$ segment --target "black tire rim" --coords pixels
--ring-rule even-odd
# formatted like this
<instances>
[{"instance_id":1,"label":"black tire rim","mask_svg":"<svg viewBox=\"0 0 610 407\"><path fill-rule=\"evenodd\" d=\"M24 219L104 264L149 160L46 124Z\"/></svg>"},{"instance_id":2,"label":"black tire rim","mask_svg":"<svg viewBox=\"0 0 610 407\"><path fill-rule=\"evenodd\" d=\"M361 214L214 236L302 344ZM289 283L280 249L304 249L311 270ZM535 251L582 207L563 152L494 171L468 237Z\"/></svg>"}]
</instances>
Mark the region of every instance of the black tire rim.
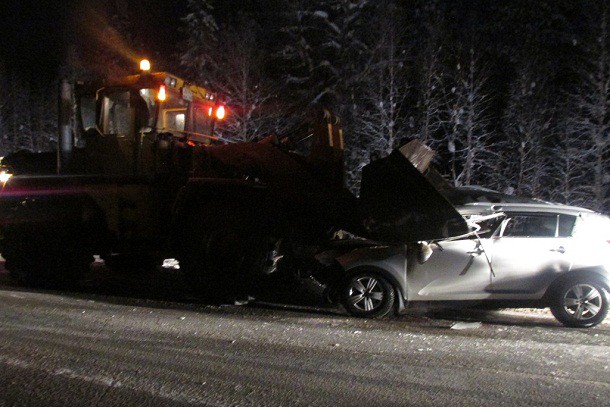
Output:
<instances>
[{"instance_id":1,"label":"black tire rim","mask_svg":"<svg viewBox=\"0 0 610 407\"><path fill-rule=\"evenodd\" d=\"M350 282L347 288L347 299L350 305L361 311L368 312L372 312L381 306L385 297L385 290L383 286L377 278L370 276L367 276L354 279Z\"/></svg>"},{"instance_id":2,"label":"black tire rim","mask_svg":"<svg viewBox=\"0 0 610 407\"><path fill-rule=\"evenodd\" d=\"M563 307L565 312L572 318L576 320L583 321L589 320L596 317L602 309L604 300L600 291L594 286L587 284L576 284L567 290L563 298Z\"/></svg>"}]
</instances>

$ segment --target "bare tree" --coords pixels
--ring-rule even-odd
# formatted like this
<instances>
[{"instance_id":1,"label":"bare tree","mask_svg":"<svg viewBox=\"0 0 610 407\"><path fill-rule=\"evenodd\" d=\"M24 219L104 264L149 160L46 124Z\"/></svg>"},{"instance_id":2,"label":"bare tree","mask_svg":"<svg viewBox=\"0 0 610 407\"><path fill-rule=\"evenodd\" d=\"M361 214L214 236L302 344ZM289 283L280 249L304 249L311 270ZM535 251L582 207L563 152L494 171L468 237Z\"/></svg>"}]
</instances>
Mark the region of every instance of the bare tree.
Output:
<instances>
[{"instance_id":1,"label":"bare tree","mask_svg":"<svg viewBox=\"0 0 610 407\"><path fill-rule=\"evenodd\" d=\"M470 185L479 181L490 172L490 160L493 159L490 144L494 132L490 130L489 109L490 96L485 89L488 79L487 72L483 68L472 47L463 67L459 62L456 66L455 77L455 84L451 90L453 101L449 114L451 130L446 134L447 149L450 157L451 177L452 182L455 186Z\"/></svg>"},{"instance_id":2,"label":"bare tree","mask_svg":"<svg viewBox=\"0 0 610 407\"><path fill-rule=\"evenodd\" d=\"M248 141L262 136L273 131L281 132L286 124L284 118L286 114L287 106L278 100L279 86L265 73L266 63L266 55L259 45L260 28L251 20L242 15L241 23L227 29L219 31L219 40L216 48L211 54L214 58L213 64L209 64L207 74L210 84L214 90L219 92L226 101L231 110L226 122L220 125L219 129L225 137L242 141Z\"/></svg>"},{"instance_id":3,"label":"bare tree","mask_svg":"<svg viewBox=\"0 0 610 407\"><path fill-rule=\"evenodd\" d=\"M3 156L10 151L10 142L8 130L9 98L11 94L5 91L0 93L0 156ZM6 90L8 87L8 81L6 68L2 60L0 63L0 88Z\"/></svg>"},{"instance_id":4,"label":"bare tree","mask_svg":"<svg viewBox=\"0 0 610 407\"><path fill-rule=\"evenodd\" d=\"M417 135L420 140L425 143L435 144L434 142L438 132L442 129L446 121L445 117L447 98L444 87L444 69L442 61L442 53L443 49L440 44L439 33L432 33L430 39L426 42L419 66L420 73L419 88L420 88L417 106L419 113L417 123ZM437 25L434 30L441 30Z\"/></svg>"},{"instance_id":5,"label":"bare tree","mask_svg":"<svg viewBox=\"0 0 610 407\"><path fill-rule=\"evenodd\" d=\"M390 0L380 3L376 15L372 16L368 36L371 42L366 47L370 53L369 62L363 66L358 96L353 104L353 119L348 146L348 183L353 189L357 189L361 170L372 155L388 155L407 134L406 115L406 101L410 88L406 63L407 50L405 44L406 31L404 22L400 19L401 9L396 6L395 2Z\"/></svg>"},{"instance_id":6,"label":"bare tree","mask_svg":"<svg viewBox=\"0 0 610 407\"><path fill-rule=\"evenodd\" d=\"M188 13L182 20L185 25L184 30L187 34L185 51L182 54L180 59L188 74L193 80L200 84L207 84L208 78L207 70L213 63L212 51L216 49L217 45L217 34L218 27L212 13L213 9L208 0L188 0Z\"/></svg>"},{"instance_id":7,"label":"bare tree","mask_svg":"<svg viewBox=\"0 0 610 407\"><path fill-rule=\"evenodd\" d=\"M543 80L534 76L535 69L531 69L535 62L530 60L530 64L522 66L518 73L517 79L512 83L508 103L503 119L503 132L506 137L501 150L504 171L499 174L503 177L499 180L518 195L525 195L544 199L546 182L551 172L552 164L548 148L548 140L553 138L553 121L556 108L552 105Z\"/></svg>"},{"instance_id":8,"label":"bare tree","mask_svg":"<svg viewBox=\"0 0 610 407\"><path fill-rule=\"evenodd\" d=\"M406 134L405 123L405 106L407 95L410 89L406 64L405 32L402 23L394 16L401 15L393 1L380 11L377 23L377 31L371 36L377 40L371 47L371 59L361 81L361 91L354 117L354 136L365 141L371 151L378 151L384 155L389 154Z\"/></svg>"},{"instance_id":9,"label":"bare tree","mask_svg":"<svg viewBox=\"0 0 610 407\"><path fill-rule=\"evenodd\" d=\"M591 168L591 164L589 158L589 152L582 147L588 144L586 140L582 140L582 134L571 128L572 117L571 110L563 115L565 121L558 124L558 129L555 133L557 142L553 144L553 168L551 181L549 185L552 187L550 191L549 198L553 201L574 205L585 206L589 206L590 202L590 192L589 183Z\"/></svg>"},{"instance_id":10,"label":"bare tree","mask_svg":"<svg viewBox=\"0 0 610 407\"><path fill-rule=\"evenodd\" d=\"M592 7L590 16L591 22L590 26L595 27L593 41L586 41L585 50L586 60L582 63L577 72L579 79L578 90L571 95L571 105L573 109L573 113L571 122L572 138L582 142L580 148L588 154L590 169L587 185L592 199L594 209L609 211L610 207L609 187L610 183L610 104L609 100L610 90L610 30L608 26L610 18L609 6L607 2L600 2Z\"/></svg>"}]
</instances>

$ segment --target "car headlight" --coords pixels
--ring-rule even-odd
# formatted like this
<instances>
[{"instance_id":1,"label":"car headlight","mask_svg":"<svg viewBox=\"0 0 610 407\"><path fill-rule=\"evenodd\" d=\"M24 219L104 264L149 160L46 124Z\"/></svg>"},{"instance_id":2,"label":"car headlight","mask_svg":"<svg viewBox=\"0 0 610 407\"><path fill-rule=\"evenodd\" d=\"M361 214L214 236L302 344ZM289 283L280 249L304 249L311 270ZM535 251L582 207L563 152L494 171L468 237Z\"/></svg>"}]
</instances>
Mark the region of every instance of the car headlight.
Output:
<instances>
[{"instance_id":1,"label":"car headlight","mask_svg":"<svg viewBox=\"0 0 610 407\"><path fill-rule=\"evenodd\" d=\"M1 184L5 184L12 176L13 174L5 170L1 170L0 173L0 182Z\"/></svg>"}]
</instances>

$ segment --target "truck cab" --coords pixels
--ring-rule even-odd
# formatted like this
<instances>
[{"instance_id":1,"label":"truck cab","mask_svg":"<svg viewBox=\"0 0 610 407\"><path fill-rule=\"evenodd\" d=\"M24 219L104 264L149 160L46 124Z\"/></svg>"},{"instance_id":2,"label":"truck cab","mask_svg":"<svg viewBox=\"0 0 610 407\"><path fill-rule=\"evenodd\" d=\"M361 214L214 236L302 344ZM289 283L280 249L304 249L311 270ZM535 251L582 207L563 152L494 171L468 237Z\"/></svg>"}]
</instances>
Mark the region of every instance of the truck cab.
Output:
<instances>
[{"instance_id":1,"label":"truck cab","mask_svg":"<svg viewBox=\"0 0 610 407\"><path fill-rule=\"evenodd\" d=\"M206 145L220 142L214 134L214 121L224 119L226 112L225 106L217 103L217 95L204 88L190 84L180 78L165 72L144 72L99 84L77 84L75 91L77 101L78 145L83 145L82 149L75 149L74 157L68 157L67 172L112 175L138 175L150 177L172 170L172 149L189 146Z\"/></svg>"},{"instance_id":2,"label":"truck cab","mask_svg":"<svg viewBox=\"0 0 610 407\"><path fill-rule=\"evenodd\" d=\"M171 73L144 71L138 74L99 83L75 83L72 95L68 94L69 118L60 118L60 128L62 122L74 123L69 143L60 142L59 153L21 153L6 157L2 162L4 177L13 174L0 184L0 251L7 261L6 266L16 278L29 285L58 280L74 280L91 262L93 254L99 254L109 263L132 257L130 264L158 262L166 244L172 220L172 208L181 189L192 175L194 147L222 143L214 134L214 124L226 114L225 108L217 102L217 96L205 88L191 84ZM47 165L56 155L60 158L58 165ZM75 110L70 107L75 100Z\"/></svg>"}]
</instances>

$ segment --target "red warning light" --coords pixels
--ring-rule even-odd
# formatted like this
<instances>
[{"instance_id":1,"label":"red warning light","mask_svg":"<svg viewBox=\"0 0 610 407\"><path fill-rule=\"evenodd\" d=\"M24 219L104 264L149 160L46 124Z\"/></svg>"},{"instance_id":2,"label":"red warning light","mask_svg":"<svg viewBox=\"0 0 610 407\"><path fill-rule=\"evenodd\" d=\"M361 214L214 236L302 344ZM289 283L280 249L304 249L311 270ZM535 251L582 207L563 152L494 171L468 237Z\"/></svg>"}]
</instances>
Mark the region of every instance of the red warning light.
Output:
<instances>
[{"instance_id":1,"label":"red warning light","mask_svg":"<svg viewBox=\"0 0 610 407\"><path fill-rule=\"evenodd\" d=\"M226 114L226 108L222 105L220 105L216 110L216 117L218 120L222 120L225 118Z\"/></svg>"}]
</instances>

